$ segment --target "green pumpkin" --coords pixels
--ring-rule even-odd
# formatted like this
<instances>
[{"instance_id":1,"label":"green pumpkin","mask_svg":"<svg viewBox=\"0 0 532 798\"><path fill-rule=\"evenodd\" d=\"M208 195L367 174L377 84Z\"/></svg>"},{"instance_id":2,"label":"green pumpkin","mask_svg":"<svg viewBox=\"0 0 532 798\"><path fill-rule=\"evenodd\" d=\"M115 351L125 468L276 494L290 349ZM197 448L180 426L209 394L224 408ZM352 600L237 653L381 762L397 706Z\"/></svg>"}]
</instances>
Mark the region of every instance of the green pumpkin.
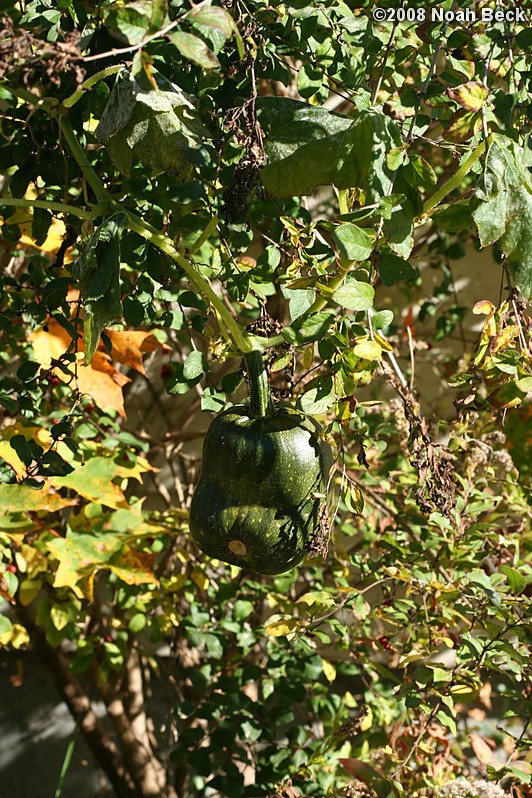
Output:
<instances>
[{"instance_id":1,"label":"green pumpkin","mask_svg":"<svg viewBox=\"0 0 532 798\"><path fill-rule=\"evenodd\" d=\"M201 477L192 499L189 520L191 534L202 551L211 557L265 574L281 573L299 564L305 556L319 525L320 508L323 504L332 457L330 446L320 438L321 428L311 417L292 407L274 408L271 402L267 378L260 353L254 352L245 357L250 381L250 405L233 407L221 413L212 423L205 437Z\"/></svg>"}]
</instances>

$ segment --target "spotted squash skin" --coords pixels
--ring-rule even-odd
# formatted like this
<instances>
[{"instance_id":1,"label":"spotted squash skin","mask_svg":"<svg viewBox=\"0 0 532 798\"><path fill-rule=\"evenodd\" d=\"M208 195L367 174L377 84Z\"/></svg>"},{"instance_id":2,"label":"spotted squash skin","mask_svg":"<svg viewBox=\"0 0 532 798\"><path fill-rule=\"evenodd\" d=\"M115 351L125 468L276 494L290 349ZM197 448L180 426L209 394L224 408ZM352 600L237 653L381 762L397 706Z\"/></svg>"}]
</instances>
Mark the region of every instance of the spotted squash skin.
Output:
<instances>
[{"instance_id":1,"label":"spotted squash skin","mask_svg":"<svg viewBox=\"0 0 532 798\"><path fill-rule=\"evenodd\" d=\"M293 407L270 408L266 415L257 417L251 406L242 405L225 410L211 424L204 442L202 473L191 503L189 522L191 534L202 551L211 557L264 574L278 574L293 568L303 560L319 524L320 509L323 503L332 459L331 447L320 438L321 428L315 420Z\"/></svg>"}]
</instances>

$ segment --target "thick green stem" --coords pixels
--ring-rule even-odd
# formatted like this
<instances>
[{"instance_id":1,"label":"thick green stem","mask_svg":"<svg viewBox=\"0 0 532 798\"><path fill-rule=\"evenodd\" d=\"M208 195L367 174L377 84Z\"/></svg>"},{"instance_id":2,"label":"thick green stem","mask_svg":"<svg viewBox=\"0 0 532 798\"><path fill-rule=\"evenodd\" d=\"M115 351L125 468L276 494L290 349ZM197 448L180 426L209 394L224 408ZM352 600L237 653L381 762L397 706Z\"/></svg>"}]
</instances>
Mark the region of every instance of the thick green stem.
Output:
<instances>
[{"instance_id":1,"label":"thick green stem","mask_svg":"<svg viewBox=\"0 0 532 798\"><path fill-rule=\"evenodd\" d=\"M198 268L193 262L189 261L177 251L169 239L143 220L138 217L130 211L125 209L117 203L114 203L116 209L127 214L127 226L152 243L180 266L187 276L190 282L208 301L217 315L219 321L224 326L238 350L244 354L250 352L253 348L252 340L242 329L213 289L208 280L201 275Z\"/></svg>"},{"instance_id":2,"label":"thick green stem","mask_svg":"<svg viewBox=\"0 0 532 798\"><path fill-rule=\"evenodd\" d=\"M81 99L85 91L89 90L94 85L101 80L120 71L125 68L123 64L110 66L100 71L83 82L75 92L66 99L64 100L62 104L64 108L70 108Z\"/></svg>"},{"instance_id":3,"label":"thick green stem","mask_svg":"<svg viewBox=\"0 0 532 798\"><path fill-rule=\"evenodd\" d=\"M486 142L483 140L476 148L457 171L454 176L436 191L425 203L423 207L423 215L429 215L432 210L436 208L445 197L451 192L458 187L474 165L484 153L486 149ZM488 146L492 140L492 135L488 140Z\"/></svg>"},{"instance_id":4,"label":"thick green stem","mask_svg":"<svg viewBox=\"0 0 532 798\"><path fill-rule=\"evenodd\" d=\"M0 205L28 208L29 209L36 208L40 208L52 211L61 212L75 216L81 219L88 220L94 219L101 214L103 209L98 206L89 211L78 208L75 206L50 201L5 197L0 197Z\"/></svg>"},{"instance_id":5,"label":"thick green stem","mask_svg":"<svg viewBox=\"0 0 532 798\"><path fill-rule=\"evenodd\" d=\"M262 353L258 350L253 350L250 352L246 353L244 357L249 380L249 388L251 411L252 418L266 418L270 416L275 412L272 401L271 396L267 372L263 360Z\"/></svg>"},{"instance_id":6,"label":"thick green stem","mask_svg":"<svg viewBox=\"0 0 532 798\"><path fill-rule=\"evenodd\" d=\"M62 133L69 148L80 168L85 179L92 189L96 197L98 205L105 209L110 204L110 198L93 168L90 164L77 138L67 117L63 114L58 116L59 121Z\"/></svg>"}]
</instances>

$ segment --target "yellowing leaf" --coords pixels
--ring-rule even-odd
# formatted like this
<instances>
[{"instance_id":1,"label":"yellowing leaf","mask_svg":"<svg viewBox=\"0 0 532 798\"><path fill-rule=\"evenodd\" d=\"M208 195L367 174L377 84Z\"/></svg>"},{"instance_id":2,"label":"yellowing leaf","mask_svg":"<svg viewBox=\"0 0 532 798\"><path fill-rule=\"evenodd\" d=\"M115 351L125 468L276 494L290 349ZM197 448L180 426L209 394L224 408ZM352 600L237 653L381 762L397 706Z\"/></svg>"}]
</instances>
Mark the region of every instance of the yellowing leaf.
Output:
<instances>
[{"instance_id":1,"label":"yellowing leaf","mask_svg":"<svg viewBox=\"0 0 532 798\"><path fill-rule=\"evenodd\" d=\"M495 305L488 300L481 300L474 305L472 309L472 313L476 315L488 315L492 314L495 310Z\"/></svg>"},{"instance_id":2,"label":"yellowing leaf","mask_svg":"<svg viewBox=\"0 0 532 798\"><path fill-rule=\"evenodd\" d=\"M355 345L352 352L358 357L372 361L375 360L380 360L382 357L382 350L380 345L376 341L366 340Z\"/></svg>"},{"instance_id":3,"label":"yellowing leaf","mask_svg":"<svg viewBox=\"0 0 532 798\"><path fill-rule=\"evenodd\" d=\"M115 409L121 416L125 416L122 388L131 380L113 367L110 356L102 351L97 351L88 366L70 364L69 369L70 374L66 374L62 369L55 368L52 373L64 382L73 382L77 372L77 385L80 393L90 395L97 405L104 410ZM72 341L67 331L53 319L49 319L47 324L48 330L40 329L30 335L29 339L32 344L36 361L45 369L50 368L52 360L58 359L70 349ZM84 352L83 340L78 340L78 352Z\"/></svg>"},{"instance_id":4,"label":"yellowing leaf","mask_svg":"<svg viewBox=\"0 0 532 798\"><path fill-rule=\"evenodd\" d=\"M444 133L444 139L454 142L460 143L468 140L482 129L482 114L462 109L451 115L449 123Z\"/></svg>"},{"instance_id":5,"label":"yellowing leaf","mask_svg":"<svg viewBox=\"0 0 532 798\"><path fill-rule=\"evenodd\" d=\"M121 467L116 464L112 458L104 457L94 457L87 461L85 465L79 466L71 473L65 476L51 478L51 483L56 487L66 487L71 489L88 500L102 504L113 509L129 508L123 491L111 481L121 474Z\"/></svg>"},{"instance_id":6,"label":"yellowing leaf","mask_svg":"<svg viewBox=\"0 0 532 798\"><path fill-rule=\"evenodd\" d=\"M202 590L206 590L209 584L209 579L198 569L193 569L191 574L191 578L198 587Z\"/></svg>"},{"instance_id":7,"label":"yellowing leaf","mask_svg":"<svg viewBox=\"0 0 532 798\"><path fill-rule=\"evenodd\" d=\"M327 680L332 683L335 680L337 671L334 664L322 658L322 664L323 672Z\"/></svg>"},{"instance_id":8,"label":"yellowing leaf","mask_svg":"<svg viewBox=\"0 0 532 798\"><path fill-rule=\"evenodd\" d=\"M267 634L275 637L286 636L294 632L294 630L298 628L299 624L295 619L278 615L273 615L265 626L264 629Z\"/></svg>"},{"instance_id":9,"label":"yellowing leaf","mask_svg":"<svg viewBox=\"0 0 532 798\"><path fill-rule=\"evenodd\" d=\"M35 490L30 488L25 485L15 484L0 484L0 511L5 510L12 512L34 512L43 511L54 512L68 506L74 506L78 500L74 498L70 499L64 498L56 493L51 493L49 485L45 485L41 490Z\"/></svg>"},{"instance_id":10,"label":"yellowing leaf","mask_svg":"<svg viewBox=\"0 0 532 798\"><path fill-rule=\"evenodd\" d=\"M143 356L158 349L164 349L164 347L152 333L140 331L119 331L107 329L106 334L112 343L112 349L110 354L111 360L119 362L145 375L145 371L142 361Z\"/></svg>"},{"instance_id":11,"label":"yellowing leaf","mask_svg":"<svg viewBox=\"0 0 532 798\"><path fill-rule=\"evenodd\" d=\"M130 585L136 585L149 583L158 584L158 580L153 573L153 565L156 558L154 554L136 551L125 544L120 554L113 558L113 562L108 563L108 567L123 581Z\"/></svg>"},{"instance_id":12,"label":"yellowing leaf","mask_svg":"<svg viewBox=\"0 0 532 798\"><path fill-rule=\"evenodd\" d=\"M69 530L65 538L58 538L46 544L49 551L57 558L59 563L54 580L54 587L70 587L79 598L92 599L92 579L83 581L83 577L93 577L95 571L107 566L108 562L121 548L124 542L124 534L105 533L91 534L73 532Z\"/></svg>"},{"instance_id":13,"label":"yellowing leaf","mask_svg":"<svg viewBox=\"0 0 532 798\"><path fill-rule=\"evenodd\" d=\"M455 87L447 87L447 93L450 98L458 103L467 111L477 112L481 110L487 101L489 94L487 87L477 81L470 81L466 83Z\"/></svg>"}]
</instances>

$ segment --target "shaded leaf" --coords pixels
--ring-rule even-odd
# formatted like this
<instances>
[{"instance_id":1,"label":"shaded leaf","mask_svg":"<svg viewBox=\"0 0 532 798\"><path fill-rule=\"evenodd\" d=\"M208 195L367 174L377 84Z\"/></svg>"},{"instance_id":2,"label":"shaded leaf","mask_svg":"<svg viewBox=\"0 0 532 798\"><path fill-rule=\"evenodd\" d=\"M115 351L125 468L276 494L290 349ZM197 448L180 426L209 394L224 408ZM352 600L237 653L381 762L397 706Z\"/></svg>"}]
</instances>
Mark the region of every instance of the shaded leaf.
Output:
<instances>
[{"instance_id":1,"label":"shaded leaf","mask_svg":"<svg viewBox=\"0 0 532 798\"><path fill-rule=\"evenodd\" d=\"M391 253L383 253L379 255L378 267L380 276L383 283L388 286L392 285L397 282L403 280L414 280L417 276L417 272L408 261Z\"/></svg>"},{"instance_id":2,"label":"shaded leaf","mask_svg":"<svg viewBox=\"0 0 532 798\"><path fill-rule=\"evenodd\" d=\"M369 765L355 758L339 759L342 765L351 776L361 781L377 793L378 798L391 798L400 794L396 785Z\"/></svg>"},{"instance_id":3,"label":"shaded leaf","mask_svg":"<svg viewBox=\"0 0 532 798\"><path fill-rule=\"evenodd\" d=\"M217 57L202 39L192 34L181 31L178 31L168 34L168 38L187 59L207 70L220 67L220 63Z\"/></svg>"},{"instance_id":4,"label":"shaded leaf","mask_svg":"<svg viewBox=\"0 0 532 798\"><path fill-rule=\"evenodd\" d=\"M257 102L260 120L266 132L265 148L269 163L261 170L264 187L275 196L287 196L311 193L318 185L334 185L341 189L357 187L364 192L367 205L390 193L392 183L392 172L386 164L386 153L401 144L401 137L394 122L376 109L361 111L355 120L297 101L280 97L260 97Z\"/></svg>"},{"instance_id":5,"label":"shaded leaf","mask_svg":"<svg viewBox=\"0 0 532 798\"><path fill-rule=\"evenodd\" d=\"M182 183L192 175L195 153L211 135L200 121L197 111L189 95L152 68L150 74L155 86L148 80L141 82L125 70L119 74L109 100L96 131L97 139L105 145L117 168L127 177L131 171L133 157L137 157L143 165L172 174Z\"/></svg>"},{"instance_id":6,"label":"shaded leaf","mask_svg":"<svg viewBox=\"0 0 532 798\"><path fill-rule=\"evenodd\" d=\"M368 259L371 254L373 246L373 242L370 236L365 231L350 223L346 223L336 227L333 233L333 237L342 255L347 259L360 262Z\"/></svg>"}]
</instances>

